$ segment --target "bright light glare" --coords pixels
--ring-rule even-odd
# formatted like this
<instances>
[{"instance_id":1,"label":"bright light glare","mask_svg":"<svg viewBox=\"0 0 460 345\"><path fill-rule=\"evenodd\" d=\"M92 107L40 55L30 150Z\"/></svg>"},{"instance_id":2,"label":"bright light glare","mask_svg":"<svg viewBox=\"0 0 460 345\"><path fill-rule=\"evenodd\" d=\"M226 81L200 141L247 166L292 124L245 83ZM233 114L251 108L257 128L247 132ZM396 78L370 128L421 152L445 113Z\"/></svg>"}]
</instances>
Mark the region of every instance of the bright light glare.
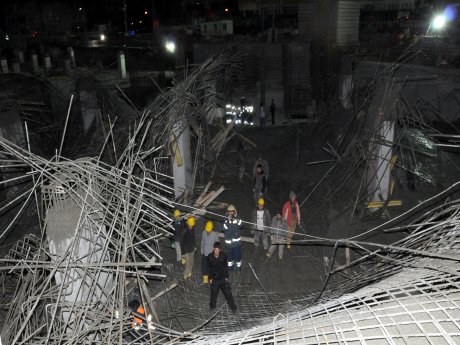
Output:
<instances>
[{"instance_id":1,"label":"bright light glare","mask_svg":"<svg viewBox=\"0 0 460 345\"><path fill-rule=\"evenodd\" d=\"M101 41L105 41L106 37L104 34L100 34L100 39Z\"/></svg>"},{"instance_id":2,"label":"bright light glare","mask_svg":"<svg viewBox=\"0 0 460 345\"><path fill-rule=\"evenodd\" d=\"M446 20L446 19L443 15L439 15L435 17L433 21L432 26L435 29L441 29L445 26Z\"/></svg>"},{"instance_id":3,"label":"bright light glare","mask_svg":"<svg viewBox=\"0 0 460 345\"><path fill-rule=\"evenodd\" d=\"M169 41L165 43L165 47L168 52L173 53L175 52L176 47L174 42Z\"/></svg>"}]
</instances>

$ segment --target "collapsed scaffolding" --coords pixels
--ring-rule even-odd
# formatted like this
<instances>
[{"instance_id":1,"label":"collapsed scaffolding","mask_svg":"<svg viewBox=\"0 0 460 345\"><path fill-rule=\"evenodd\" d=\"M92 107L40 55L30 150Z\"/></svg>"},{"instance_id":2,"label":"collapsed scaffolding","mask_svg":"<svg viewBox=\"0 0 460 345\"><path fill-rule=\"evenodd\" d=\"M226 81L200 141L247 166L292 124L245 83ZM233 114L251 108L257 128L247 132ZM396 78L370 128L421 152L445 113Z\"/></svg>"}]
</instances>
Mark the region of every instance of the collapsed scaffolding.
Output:
<instances>
[{"instance_id":1,"label":"collapsed scaffolding","mask_svg":"<svg viewBox=\"0 0 460 345\"><path fill-rule=\"evenodd\" d=\"M164 149L176 124L193 128L199 139L196 146L195 169L209 169L209 157L200 151L212 140L202 116L209 112L212 94L205 92L215 80L216 73L227 63L222 57L210 61L160 97L137 121L122 152L112 151L116 164L107 164L98 159L69 160L57 155L49 161L0 138L1 158L5 167L23 169L24 173L2 182L27 181L28 188L5 205L22 202L22 207L10 224L20 217L27 206L34 203L42 230L41 237L29 237L17 243L1 268L3 272L12 272L18 279L18 289L9 307L8 322L2 330L2 340L9 344L31 342L36 344L141 342L248 343L332 343L378 341L393 343L424 338L428 343L442 340L454 345L460 336L458 260L458 220L459 204L455 197L457 185L368 232L396 229L410 233L406 238L390 245L360 241L363 235L337 240L316 237L303 233L296 244L323 243L333 246L335 252L340 245L359 249L364 255L338 268L332 261L322 290L287 297L280 294L247 292L236 297L242 311L234 318L223 312L224 304L213 316L205 312L206 306L194 302L205 300L194 286L174 283L163 265L158 240L169 235L169 216L173 203L172 179L167 173L169 164ZM335 160L310 195L324 208L333 196L350 194L346 184L359 172L359 178L351 184L356 190L348 210L357 220L365 217L364 209L356 216L359 205L380 201L380 209L386 210L391 192L380 200L383 175L376 175L379 168L389 169L397 164L405 171L420 176L412 167L417 163L400 164L393 160L391 150L381 151L382 147L401 149L404 135L416 126L421 130L432 128L428 119L404 106L393 119L404 123L402 133L389 140L384 134L389 131L383 116L376 117L371 124L367 123L370 100L376 96L375 85L383 79L390 85L382 96L398 95L390 69L375 79L338 141L338 148L328 147ZM196 319L196 327L181 330L164 325L154 303L158 294L179 301L184 307L171 311L174 318ZM140 298L147 311L148 331L134 341L131 336L132 313L126 305L133 296ZM368 262L374 269L352 279L345 274L348 267ZM221 130L211 155L217 156L232 129L228 127ZM169 295L161 291L153 296L147 281L168 281ZM102 151L110 149L109 140L115 140L111 132L105 139ZM344 273L347 283L333 278ZM394 111L395 102L380 113ZM201 175L211 177L215 167ZM430 107L425 104L422 108L428 116Z\"/></svg>"}]
</instances>

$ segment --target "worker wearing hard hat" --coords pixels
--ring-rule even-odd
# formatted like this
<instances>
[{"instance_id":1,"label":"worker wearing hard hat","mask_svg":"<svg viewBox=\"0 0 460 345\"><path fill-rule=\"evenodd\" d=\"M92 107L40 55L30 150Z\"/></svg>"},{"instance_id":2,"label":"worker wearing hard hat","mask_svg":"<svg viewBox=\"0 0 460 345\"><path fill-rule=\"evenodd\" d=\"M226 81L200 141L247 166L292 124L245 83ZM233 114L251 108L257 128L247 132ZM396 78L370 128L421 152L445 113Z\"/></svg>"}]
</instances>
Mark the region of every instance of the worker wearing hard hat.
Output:
<instances>
[{"instance_id":1,"label":"worker wearing hard hat","mask_svg":"<svg viewBox=\"0 0 460 345\"><path fill-rule=\"evenodd\" d=\"M212 221L207 221L205 225L205 229L202 234L201 241L201 256L202 254L201 263L201 268L203 279L203 284L208 284L209 280L208 277L208 271L207 256L213 252L214 243L220 241L217 233L213 231L213 225Z\"/></svg>"},{"instance_id":2,"label":"worker wearing hard hat","mask_svg":"<svg viewBox=\"0 0 460 345\"><path fill-rule=\"evenodd\" d=\"M235 265L237 269L240 269L242 264L241 251L241 233L242 221L237 217L237 213L236 209L234 205L230 204L227 209L227 217L223 225L225 243L228 249L228 269L232 271Z\"/></svg>"},{"instance_id":3,"label":"worker wearing hard hat","mask_svg":"<svg viewBox=\"0 0 460 345\"><path fill-rule=\"evenodd\" d=\"M188 216L186 223L187 225L184 230L181 245L182 255L186 262L185 265L184 275L184 279L191 278L194 261L194 253L196 249L195 234L195 218L192 216Z\"/></svg>"},{"instance_id":4,"label":"worker wearing hard hat","mask_svg":"<svg viewBox=\"0 0 460 345\"><path fill-rule=\"evenodd\" d=\"M251 232L254 236L254 245L256 249L260 246L260 242L262 241L264 250L267 251L269 247L269 229L271 222L271 216L269 211L265 207L265 202L263 198L258 199L257 207L253 210L251 215L252 223L253 228Z\"/></svg>"},{"instance_id":5,"label":"worker wearing hard hat","mask_svg":"<svg viewBox=\"0 0 460 345\"><path fill-rule=\"evenodd\" d=\"M186 264L184 259L182 259L181 245L182 237L185 225L183 221L183 220L180 219L181 213L180 211L176 209L173 213L173 219L172 226L174 230L174 245L176 252L176 260L180 263L182 260L182 264Z\"/></svg>"}]
</instances>

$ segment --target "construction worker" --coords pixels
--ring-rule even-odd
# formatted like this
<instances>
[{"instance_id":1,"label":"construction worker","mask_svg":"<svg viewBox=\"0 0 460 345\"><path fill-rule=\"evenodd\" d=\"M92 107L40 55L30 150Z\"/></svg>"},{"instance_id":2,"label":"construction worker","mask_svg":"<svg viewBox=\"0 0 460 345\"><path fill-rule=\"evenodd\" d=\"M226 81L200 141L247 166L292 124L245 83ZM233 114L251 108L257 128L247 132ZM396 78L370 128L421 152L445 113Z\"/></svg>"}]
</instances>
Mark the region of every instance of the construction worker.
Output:
<instances>
[{"instance_id":1,"label":"construction worker","mask_svg":"<svg viewBox=\"0 0 460 345\"><path fill-rule=\"evenodd\" d=\"M216 309L216 304L219 291L221 289L230 308L235 313L237 309L228 280L229 276L228 267L227 257L225 253L221 251L221 246L220 242L216 242L213 246L213 252L208 255L207 260L208 265L209 269L209 275L211 287L210 310Z\"/></svg>"},{"instance_id":2,"label":"construction worker","mask_svg":"<svg viewBox=\"0 0 460 345\"><path fill-rule=\"evenodd\" d=\"M273 218L271 223L270 232L271 240L271 244L267 253L267 257L270 258L278 246L279 249L278 256L280 260L283 258L284 244L283 244L286 239L288 232L288 226L286 220L282 216L282 212L280 209Z\"/></svg>"},{"instance_id":3,"label":"construction worker","mask_svg":"<svg viewBox=\"0 0 460 345\"><path fill-rule=\"evenodd\" d=\"M205 229L202 234L201 241L201 253L202 257L201 264L201 269L203 277L203 284L208 284L208 268L207 259L208 255L212 253L214 247L214 243L220 241L217 233L213 231L213 225L212 221L207 221L205 225Z\"/></svg>"},{"instance_id":4,"label":"construction worker","mask_svg":"<svg viewBox=\"0 0 460 345\"><path fill-rule=\"evenodd\" d=\"M136 342L142 340L142 343L146 342L150 339L148 330L153 330L156 328L152 322L152 316L148 315L146 318L145 310L138 300L135 299L128 303L128 306L131 310L133 314L133 318L131 324L132 328L130 333L135 339Z\"/></svg>"},{"instance_id":5,"label":"construction worker","mask_svg":"<svg viewBox=\"0 0 460 345\"><path fill-rule=\"evenodd\" d=\"M194 261L194 253L196 249L195 234L194 228L196 222L194 216L188 216L186 223L187 225L184 231L181 245L182 255L185 260L185 264L184 277L185 280L191 278Z\"/></svg>"},{"instance_id":6,"label":"construction worker","mask_svg":"<svg viewBox=\"0 0 460 345\"><path fill-rule=\"evenodd\" d=\"M258 159L254 162L253 169L253 177L255 177L256 176L257 168L260 164L263 170L267 180L268 181L270 175L268 162L265 160L264 160L262 155L260 153Z\"/></svg>"},{"instance_id":7,"label":"construction worker","mask_svg":"<svg viewBox=\"0 0 460 345\"><path fill-rule=\"evenodd\" d=\"M264 193L266 192L267 184L267 180L264 172L262 168L262 165L258 165L256 171L256 173L254 179L253 189L255 204L257 205L258 200L263 197Z\"/></svg>"},{"instance_id":8,"label":"construction worker","mask_svg":"<svg viewBox=\"0 0 460 345\"><path fill-rule=\"evenodd\" d=\"M131 335L137 339L144 336L146 333L146 326L145 328L144 324L146 321L145 315L145 311L143 307L138 300L134 299L136 300L129 301L128 306L131 310L133 314L133 318L131 324L132 329L131 330Z\"/></svg>"},{"instance_id":9,"label":"construction worker","mask_svg":"<svg viewBox=\"0 0 460 345\"><path fill-rule=\"evenodd\" d=\"M254 236L254 245L256 250L260 245L261 239L262 241L264 250L267 251L269 247L269 229L266 227L269 227L271 223L271 216L269 211L265 207L265 202L263 198L258 198L257 208L253 210L251 215L252 221L253 230L251 232Z\"/></svg>"},{"instance_id":10,"label":"construction worker","mask_svg":"<svg viewBox=\"0 0 460 345\"><path fill-rule=\"evenodd\" d=\"M229 251L228 256L228 268L230 271L233 270L235 264L237 269L241 269L242 262L241 253L241 231L242 223L241 219L237 218L237 213L236 209L234 205L230 204L227 209L227 219L224 221L223 228L225 236L224 236L226 245Z\"/></svg>"},{"instance_id":11,"label":"construction worker","mask_svg":"<svg viewBox=\"0 0 460 345\"><path fill-rule=\"evenodd\" d=\"M184 229L184 222L180 219L181 213L178 209L175 209L173 215L173 220L172 225L174 229L174 245L176 252L176 259L178 262L182 262L182 264L185 264L185 259L182 259L181 245L182 237Z\"/></svg>"},{"instance_id":12,"label":"construction worker","mask_svg":"<svg viewBox=\"0 0 460 345\"><path fill-rule=\"evenodd\" d=\"M295 232L297 225L300 225L301 218L300 213L299 205L297 201L297 196L292 190L289 195L289 199L283 206L282 213L283 211L282 217L286 220L288 227L287 248L290 249L291 247L290 243L293 236Z\"/></svg>"}]
</instances>

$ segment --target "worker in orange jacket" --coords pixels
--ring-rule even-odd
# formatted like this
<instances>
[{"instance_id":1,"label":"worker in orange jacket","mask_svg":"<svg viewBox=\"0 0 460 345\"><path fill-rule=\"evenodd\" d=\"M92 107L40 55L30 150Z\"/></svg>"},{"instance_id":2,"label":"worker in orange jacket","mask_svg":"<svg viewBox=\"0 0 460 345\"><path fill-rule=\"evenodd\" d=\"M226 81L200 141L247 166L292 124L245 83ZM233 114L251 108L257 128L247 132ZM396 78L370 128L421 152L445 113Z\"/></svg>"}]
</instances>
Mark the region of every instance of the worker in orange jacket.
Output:
<instances>
[{"instance_id":1,"label":"worker in orange jacket","mask_svg":"<svg viewBox=\"0 0 460 345\"><path fill-rule=\"evenodd\" d=\"M297 225L301 226L300 225L301 218L299 206L296 195L292 190L289 195L289 199L283 206L282 212L282 216L286 221L288 226L287 247L289 250L291 247L291 240L294 235Z\"/></svg>"}]
</instances>

